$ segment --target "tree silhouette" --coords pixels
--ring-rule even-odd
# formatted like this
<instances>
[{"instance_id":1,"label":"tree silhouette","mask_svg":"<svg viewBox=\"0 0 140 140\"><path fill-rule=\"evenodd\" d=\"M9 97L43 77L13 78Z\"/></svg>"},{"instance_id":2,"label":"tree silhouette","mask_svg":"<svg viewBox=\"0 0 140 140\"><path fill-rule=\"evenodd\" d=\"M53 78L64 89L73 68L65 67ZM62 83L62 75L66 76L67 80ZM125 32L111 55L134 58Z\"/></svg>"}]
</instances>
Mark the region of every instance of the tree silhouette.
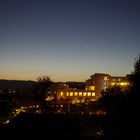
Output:
<instances>
[{"instance_id":1,"label":"tree silhouette","mask_svg":"<svg viewBox=\"0 0 140 140\"><path fill-rule=\"evenodd\" d=\"M38 94L39 92L42 96L43 98L43 94L45 96L50 89L51 86L53 82L52 81L49 76L41 76L37 77L37 86L36 84L37 88Z\"/></svg>"},{"instance_id":2,"label":"tree silhouette","mask_svg":"<svg viewBox=\"0 0 140 140\"><path fill-rule=\"evenodd\" d=\"M139 138L140 140L140 136L138 127L140 126L139 124L140 112L140 107L139 109L140 103L139 101L140 97L140 53L137 58L135 58L134 66L134 70L131 76L130 77L131 87L129 93L129 109L131 110L131 114L130 118L131 118L130 124L131 122L131 127L133 128L133 132L138 140Z\"/></svg>"},{"instance_id":3,"label":"tree silhouette","mask_svg":"<svg viewBox=\"0 0 140 140\"><path fill-rule=\"evenodd\" d=\"M100 104L106 109L107 113L106 120L105 118L105 123L103 126L107 137L114 140L119 139L130 139L128 140L138 139L140 138L139 133L139 115L140 111L139 107L140 103L139 104L140 94L140 55L135 59L134 66L134 70L130 76L129 80L130 84L130 87L128 91L122 91L117 87L112 88L107 90L107 91L102 92L102 96L99 100Z\"/></svg>"},{"instance_id":4,"label":"tree silhouette","mask_svg":"<svg viewBox=\"0 0 140 140\"><path fill-rule=\"evenodd\" d=\"M131 89L134 90L132 91L137 93L140 92L140 53L139 55L136 59L135 57L134 68L134 70L131 76L130 77L131 87L132 85Z\"/></svg>"},{"instance_id":5,"label":"tree silhouette","mask_svg":"<svg viewBox=\"0 0 140 140\"><path fill-rule=\"evenodd\" d=\"M103 109L104 107L105 111L106 109L107 115L105 119L105 124L103 124L103 128L106 136L109 137L111 138L109 139L114 139L114 140L123 138L126 139L126 132L130 131L126 128L128 128L127 123L128 123L127 116L129 114L128 105L128 100L127 96L128 96L126 92L122 91L121 88L117 87L112 87L114 88L110 88L105 91L102 92L102 96L99 100L100 103Z\"/></svg>"},{"instance_id":6,"label":"tree silhouette","mask_svg":"<svg viewBox=\"0 0 140 140\"><path fill-rule=\"evenodd\" d=\"M50 90L53 83L53 82L49 76L43 76L45 75L37 77L37 82L35 87L36 93L37 91L38 97L37 95L39 102L40 100L40 106L42 110L43 111L47 110L45 109L46 105L46 103L45 99L47 95L48 95Z\"/></svg>"}]
</instances>

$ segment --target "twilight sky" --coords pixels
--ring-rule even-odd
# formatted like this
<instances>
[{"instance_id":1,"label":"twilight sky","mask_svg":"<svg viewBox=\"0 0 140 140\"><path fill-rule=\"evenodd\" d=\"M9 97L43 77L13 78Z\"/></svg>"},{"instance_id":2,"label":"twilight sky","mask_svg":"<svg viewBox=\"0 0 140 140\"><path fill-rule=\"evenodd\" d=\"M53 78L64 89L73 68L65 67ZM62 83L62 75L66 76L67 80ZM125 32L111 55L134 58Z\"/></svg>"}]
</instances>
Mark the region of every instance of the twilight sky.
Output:
<instances>
[{"instance_id":1,"label":"twilight sky","mask_svg":"<svg viewBox=\"0 0 140 140\"><path fill-rule=\"evenodd\" d=\"M133 71L134 58L137 57L140 52L140 0L0 0L0 79L4 79L35 80L40 75L48 75L55 81L84 81L96 72L107 73L116 76L125 76Z\"/></svg>"}]
</instances>

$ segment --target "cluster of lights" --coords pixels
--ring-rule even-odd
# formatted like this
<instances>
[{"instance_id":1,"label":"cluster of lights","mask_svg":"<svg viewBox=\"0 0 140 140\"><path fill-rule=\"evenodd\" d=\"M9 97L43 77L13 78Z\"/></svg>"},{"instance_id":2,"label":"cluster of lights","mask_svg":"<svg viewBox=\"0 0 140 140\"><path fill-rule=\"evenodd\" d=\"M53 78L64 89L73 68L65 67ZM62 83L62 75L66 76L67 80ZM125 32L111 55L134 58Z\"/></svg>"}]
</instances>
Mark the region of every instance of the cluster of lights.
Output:
<instances>
[{"instance_id":1,"label":"cluster of lights","mask_svg":"<svg viewBox=\"0 0 140 140\"><path fill-rule=\"evenodd\" d=\"M27 112L25 111L32 108L39 108L39 105L35 105L31 106L32 105L28 106L21 106L20 108L16 108L11 114L12 115L8 117L2 121L1 122L1 123L6 125L10 123L10 120L14 117L15 117L21 113L23 112ZM41 110L37 110L36 113L41 113Z\"/></svg>"},{"instance_id":2,"label":"cluster of lights","mask_svg":"<svg viewBox=\"0 0 140 140\"><path fill-rule=\"evenodd\" d=\"M63 96L81 96L79 97L84 96L84 97L87 96L95 96L95 92L76 92L78 91L74 92L70 91L72 92L60 92L60 95Z\"/></svg>"},{"instance_id":3,"label":"cluster of lights","mask_svg":"<svg viewBox=\"0 0 140 140\"><path fill-rule=\"evenodd\" d=\"M118 83L112 82L111 85L113 86L117 85L118 86L128 86L130 84L127 82L122 82Z\"/></svg>"},{"instance_id":4,"label":"cluster of lights","mask_svg":"<svg viewBox=\"0 0 140 140\"><path fill-rule=\"evenodd\" d=\"M95 86L89 86L85 88L87 89L85 90L95 91Z\"/></svg>"}]
</instances>

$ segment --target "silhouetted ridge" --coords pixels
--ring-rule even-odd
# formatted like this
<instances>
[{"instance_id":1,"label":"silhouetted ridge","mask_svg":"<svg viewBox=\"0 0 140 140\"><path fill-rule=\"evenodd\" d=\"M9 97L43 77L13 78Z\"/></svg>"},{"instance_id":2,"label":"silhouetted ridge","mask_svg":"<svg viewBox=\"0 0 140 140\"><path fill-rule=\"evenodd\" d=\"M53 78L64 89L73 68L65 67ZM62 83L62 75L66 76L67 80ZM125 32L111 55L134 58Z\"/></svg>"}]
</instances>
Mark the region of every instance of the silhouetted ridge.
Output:
<instances>
[{"instance_id":1,"label":"silhouetted ridge","mask_svg":"<svg viewBox=\"0 0 140 140\"><path fill-rule=\"evenodd\" d=\"M27 81L13 80L0 80L0 86L1 90L3 88L12 88L16 89L27 88L32 88L35 83L34 81Z\"/></svg>"}]
</instances>

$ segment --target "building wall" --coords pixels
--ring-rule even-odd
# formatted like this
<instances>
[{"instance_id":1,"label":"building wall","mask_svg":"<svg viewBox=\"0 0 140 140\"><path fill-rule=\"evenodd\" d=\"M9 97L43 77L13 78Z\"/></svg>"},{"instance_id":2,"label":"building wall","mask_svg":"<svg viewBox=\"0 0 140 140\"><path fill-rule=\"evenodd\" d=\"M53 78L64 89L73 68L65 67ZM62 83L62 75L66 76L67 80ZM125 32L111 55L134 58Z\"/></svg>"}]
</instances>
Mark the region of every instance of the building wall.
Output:
<instances>
[{"instance_id":1,"label":"building wall","mask_svg":"<svg viewBox=\"0 0 140 140\"><path fill-rule=\"evenodd\" d=\"M95 99L96 95L95 97L95 91L80 90L69 90L67 91L59 91L58 94L58 99L61 100L67 100L68 102L77 103L84 102L87 101L85 102L91 101L95 101L96 97Z\"/></svg>"},{"instance_id":2,"label":"building wall","mask_svg":"<svg viewBox=\"0 0 140 140\"><path fill-rule=\"evenodd\" d=\"M127 77L113 77L110 75L102 73L95 73L95 74L90 76L90 80L89 78L86 82L86 89L89 89L89 87L94 86L95 88L96 100L101 97L101 93L102 91L107 89L108 88L116 86L122 87L120 88L124 90L126 89L126 86L127 88L129 84L128 79Z\"/></svg>"},{"instance_id":3,"label":"building wall","mask_svg":"<svg viewBox=\"0 0 140 140\"><path fill-rule=\"evenodd\" d=\"M128 86L129 84L127 76L125 77L115 77L108 74L100 73L95 73L95 74L90 76L90 79L86 80L85 85L85 90L81 90L77 88L69 88L69 86L64 83L58 82L60 83L55 83L53 87L51 88L53 89L52 92L57 96L57 100L60 101L70 102L75 103L83 102L94 101L98 100L102 95L101 94L102 91L107 89L108 88L112 87L117 86L121 87L122 90L125 90ZM48 98L48 100L51 99L53 98Z\"/></svg>"}]
</instances>

